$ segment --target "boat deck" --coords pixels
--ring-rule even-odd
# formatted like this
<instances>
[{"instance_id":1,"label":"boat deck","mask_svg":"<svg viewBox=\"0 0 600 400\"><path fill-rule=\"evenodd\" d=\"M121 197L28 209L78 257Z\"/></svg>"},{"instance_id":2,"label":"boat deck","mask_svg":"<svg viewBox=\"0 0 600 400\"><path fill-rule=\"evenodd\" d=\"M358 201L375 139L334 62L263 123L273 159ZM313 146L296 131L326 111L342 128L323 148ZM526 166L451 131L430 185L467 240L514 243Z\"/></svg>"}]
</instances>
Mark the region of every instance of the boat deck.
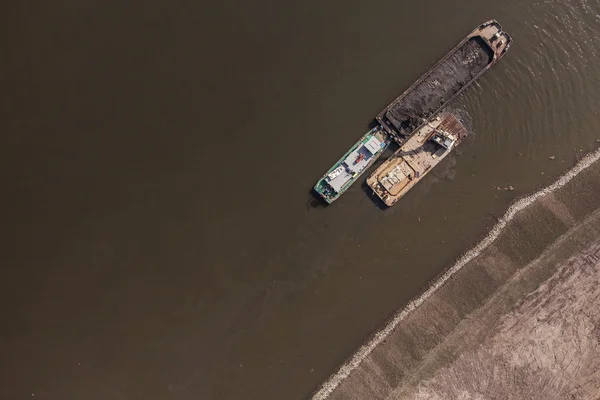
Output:
<instances>
[{"instance_id":1,"label":"boat deck","mask_svg":"<svg viewBox=\"0 0 600 400\"><path fill-rule=\"evenodd\" d=\"M478 29L477 34L483 38L493 50L497 59L501 58L510 46L512 39L510 35L502 30L502 27L495 21L489 21L488 23L484 24Z\"/></svg>"},{"instance_id":2,"label":"boat deck","mask_svg":"<svg viewBox=\"0 0 600 400\"><path fill-rule=\"evenodd\" d=\"M401 197L438 163L451 152L453 148L461 142L467 134L466 129L454 115L449 113L444 113L425 124L416 132L384 163L367 179L367 183L374 191L388 206L392 205ZM432 137L440 131L457 139L451 148L447 149L433 141Z\"/></svg>"},{"instance_id":3,"label":"boat deck","mask_svg":"<svg viewBox=\"0 0 600 400\"><path fill-rule=\"evenodd\" d=\"M397 157L402 157L414 172L417 177L425 173L431 166L431 157L427 156L436 145L428 142L431 136L435 133L435 129L439 127L441 123L441 117L438 117L427 124L408 140L396 154Z\"/></svg>"},{"instance_id":4,"label":"boat deck","mask_svg":"<svg viewBox=\"0 0 600 400\"><path fill-rule=\"evenodd\" d=\"M386 133L378 127L368 132L335 164L326 172L313 188L326 202L330 203L334 201L350 187L381 155L385 148L389 145L390 141Z\"/></svg>"},{"instance_id":5,"label":"boat deck","mask_svg":"<svg viewBox=\"0 0 600 400\"><path fill-rule=\"evenodd\" d=\"M401 146L399 151L381 166L366 182L390 205L387 199L393 203L454 148L466 134L466 130L454 116L446 113L440 115L447 103L456 97L504 55L510 46L512 39L496 20L490 20L477 27L380 113L376 117L379 126L370 131L337 162L314 186L314 190L329 203L333 202L351 186L374 162L393 139ZM377 137L369 145L370 135ZM385 177L377 176L385 169ZM390 193L394 199L388 199ZM439 126L442 131L436 130Z\"/></svg>"},{"instance_id":6,"label":"boat deck","mask_svg":"<svg viewBox=\"0 0 600 400\"><path fill-rule=\"evenodd\" d=\"M438 123L430 123L426 125L412 137L407 142L399 151L398 156L402 157L419 176L423 174L430 169L437 159L447 152L447 150L439 147L434 143L429 140L436 130L442 130L458 138L458 144L466 135L466 130L453 114L445 114L447 115L437 117L434 121L442 120Z\"/></svg>"}]
</instances>

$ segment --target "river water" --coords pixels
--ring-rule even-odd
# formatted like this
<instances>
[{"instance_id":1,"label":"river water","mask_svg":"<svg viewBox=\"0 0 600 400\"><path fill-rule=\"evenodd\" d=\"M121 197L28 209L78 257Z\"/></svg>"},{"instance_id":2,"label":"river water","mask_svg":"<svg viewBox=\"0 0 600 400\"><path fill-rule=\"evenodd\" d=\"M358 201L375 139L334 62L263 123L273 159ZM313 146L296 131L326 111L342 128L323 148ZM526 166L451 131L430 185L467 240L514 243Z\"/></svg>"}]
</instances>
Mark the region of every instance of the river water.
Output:
<instances>
[{"instance_id":1,"label":"river water","mask_svg":"<svg viewBox=\"0 0 600 400\"><path fill-rule=\"evenodd\" d=\"M600 135L600 2L591 0L423 1L306 1L286 4L266 0L207 3L150 1L134 5L113 1L76 2L61 0L47 4L21 3L9 6L3 22L0 105L3 238L0 284L0 397L60 399L306 399L373 331L483 235L513 200L548 184L599 143ZM506 56L452 105L473 132L464 143L393 208L381 211L359 182L330 207L321 206L309 192L313 184L367 129L374 116L477 25L493 16L513 37L514 43Z\"/></svg>"}]
</instances>

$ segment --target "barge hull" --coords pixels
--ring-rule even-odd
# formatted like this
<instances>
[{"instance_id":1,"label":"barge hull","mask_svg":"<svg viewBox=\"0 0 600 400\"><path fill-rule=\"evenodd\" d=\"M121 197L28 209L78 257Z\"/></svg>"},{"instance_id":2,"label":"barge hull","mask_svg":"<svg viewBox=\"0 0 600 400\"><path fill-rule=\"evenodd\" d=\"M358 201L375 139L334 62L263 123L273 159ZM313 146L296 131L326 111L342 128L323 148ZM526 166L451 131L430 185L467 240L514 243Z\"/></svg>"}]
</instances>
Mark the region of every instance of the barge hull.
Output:
<instances>
[{"instance_id":1,"label":"barge hull","mask_svg":"<svg viewBox=\"0 0 600 400\"><path fill-rule=\"evenodd\" d=\"M510 46L511 38L496 21L491 20L481 25L465 38L420 78L381 112L376 118L379 123L394 139L400 143L404 142L408 136L420 127L428 119L442 111L445 105L457 96L502 57Z\"/></svg>"}]
</instances>

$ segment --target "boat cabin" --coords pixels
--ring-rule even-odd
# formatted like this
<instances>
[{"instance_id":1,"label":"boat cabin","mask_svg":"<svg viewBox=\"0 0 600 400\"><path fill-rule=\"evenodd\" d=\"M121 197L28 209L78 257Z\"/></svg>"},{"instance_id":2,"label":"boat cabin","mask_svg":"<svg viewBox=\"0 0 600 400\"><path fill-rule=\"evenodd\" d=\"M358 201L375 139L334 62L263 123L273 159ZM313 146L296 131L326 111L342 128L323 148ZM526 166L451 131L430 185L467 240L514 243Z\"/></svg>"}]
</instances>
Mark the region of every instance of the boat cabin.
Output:
<instances>
[{"instance_id":1,"label":"boat cabin","mask_svg":"<svg viewBox=\"0 0 600 400\"><path fill-rule=\"evenodd\" d=\"M439 145L448 150L452 149L457 140L457 137L447 132L439 130L436 130L433 136L432 135L432 140Z\"/></svg>"},{"instance_id":2,"label":"boat cabin","mask_svg":"<svg viewBox=\"0 0 600 400\"><path fill-rule=\"evenodd\" d=\"M377 154L382 147L382 143L375 137L371 137L363 144L351 152L347 156L340 165L327 175L326 181L333 190L338 193L343 189L345 185L364 170L369 164L371 158Z\"/></svg>"}]
</instances>

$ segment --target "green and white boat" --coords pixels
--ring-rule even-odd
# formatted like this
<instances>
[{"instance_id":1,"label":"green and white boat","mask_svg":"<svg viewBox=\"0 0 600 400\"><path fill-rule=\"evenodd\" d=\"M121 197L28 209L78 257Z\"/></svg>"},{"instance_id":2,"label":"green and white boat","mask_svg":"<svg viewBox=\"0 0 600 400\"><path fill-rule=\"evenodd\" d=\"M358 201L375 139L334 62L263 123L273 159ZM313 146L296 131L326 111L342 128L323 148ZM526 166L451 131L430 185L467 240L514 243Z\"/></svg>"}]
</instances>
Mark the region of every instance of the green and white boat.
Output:
<instances>
[{"instance_id":1,"label":"green and white boat","mask_svg":"<svg viewBox=\"0 0 600 400\"><path fill-rule=\"evenodd\" d=\"M389 138L380 126L368 131L336 164L335 164L324 174L314 187L314 190L329 204L336 200L379 158L390 142Z\"/></svg>"}]
</instances>

